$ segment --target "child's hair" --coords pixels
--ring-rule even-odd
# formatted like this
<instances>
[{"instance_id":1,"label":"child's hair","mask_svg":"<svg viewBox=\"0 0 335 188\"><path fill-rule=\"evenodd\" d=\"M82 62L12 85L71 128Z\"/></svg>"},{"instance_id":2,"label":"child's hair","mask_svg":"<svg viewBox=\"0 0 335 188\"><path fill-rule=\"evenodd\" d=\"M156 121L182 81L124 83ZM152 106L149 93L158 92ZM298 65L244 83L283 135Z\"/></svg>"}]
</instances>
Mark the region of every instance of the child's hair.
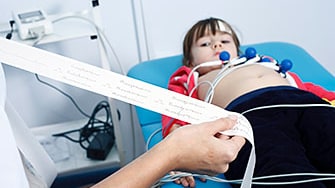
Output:
<instances>
[{"instance_id":1,"label":"child's hair","mask_svg":"<svg viewBox=\"0 0 335 188\"><path fill-rule=\"evenodd\" d=\"M239 53L240 43L240 42L235 32L230 25L225 21L221 19L211 17L211 18L206 19L198 21L195 25L193 25L186 35L183 42L183 65L188 66L189 66L189 63L192 58L191 52L191 48L192 44L200 38L206 35L209 30L211 34L215 35L217 31L222 31L227 33L231 35Z\"/></svg>"}]
</instances>

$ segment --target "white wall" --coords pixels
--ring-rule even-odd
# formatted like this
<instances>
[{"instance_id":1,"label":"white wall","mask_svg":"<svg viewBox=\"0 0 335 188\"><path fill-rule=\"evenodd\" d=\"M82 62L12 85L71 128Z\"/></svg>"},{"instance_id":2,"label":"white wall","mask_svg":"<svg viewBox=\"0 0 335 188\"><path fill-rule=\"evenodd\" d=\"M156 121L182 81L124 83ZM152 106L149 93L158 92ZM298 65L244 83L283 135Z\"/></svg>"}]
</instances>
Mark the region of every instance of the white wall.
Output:
<instances>
[{"instance_id":1,"label":"white wall","mask_svg":"<svg viewBox=\"0 0 335 188\"><path fill-rule=\"evenodd\" d=\"M295 43L305 48L331 72L335 75L335 66L332 58L335 39L334 34L335 26L332 22L334 15L335 2L331 0L308 1L302 0L255 0L251 1L237 0L209 0L205 1L183 0L168 0L163 1L151 0L113 0L100 0L102 20L105 31L119 58L125 71L142 59L152 59L181 53L182 40L187 30L197 21L211 16L223 18L232 24L240 32L242 44L247 44L268 41L283 41ZM6 66L5 68L8 85L8 96L29 126L36 126L61 121L65 121L82 117L66 97L37 82L32 74ZM82 10L90 7L90 0L73 0L69 1L49 0L34 0L26 1L12 0L0 7L1 16L0 23L7 23L11 18L11 10L24 9L33 5L44 8L48 14ZM61 42L41 46L51 51L75 58L88 63L99 65L99 56L95 42L85 38ZM58 85L76 99L82 108L87 112L91 112L96 103L104 97L75 88L47 80L51 83ZM136 16L137 26L133 21L133 12ZM140 43L138 49L136 35ZM141 52L139 57L137 51Z\"/></svg>"}]
</instances>

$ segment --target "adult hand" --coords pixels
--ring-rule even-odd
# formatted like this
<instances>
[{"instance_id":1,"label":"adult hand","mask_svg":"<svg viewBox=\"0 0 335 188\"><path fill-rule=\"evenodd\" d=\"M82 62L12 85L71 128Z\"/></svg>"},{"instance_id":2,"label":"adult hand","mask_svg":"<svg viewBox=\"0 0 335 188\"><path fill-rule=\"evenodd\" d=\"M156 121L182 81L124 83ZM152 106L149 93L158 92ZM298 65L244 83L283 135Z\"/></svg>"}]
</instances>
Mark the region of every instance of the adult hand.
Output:
<instances>
[{"instance_id":1,"label":"adult hand","mask_svg":"<svg viewBox=\"0 0 335 188\"><path fill-rule=\"evenodd\" d=\"M222 173L228 170L229 163L235 159L239 151L245 142L244 138L236 136L230 137L219 134L221 132L232 128L235 124L236 120L228 118L223 118L212 122L202 123L198 125L189 125L179 128L171 133L163 140L148 151L118 171L94 186L103 188L109 187L115 185L119 187L148 187L171 170L183 170L212 175L216 173Z\"/></svg>"},{"instance_id":2,"label":"adult hand","mask_svg":"<svg viewBox=\"0 0 335 188\"><path fill-rule=\"evenodd\" d=\"M173 164L175 170L188 171L197 172L197 173L213 175L217 173L223 173L227 171L229 167L229 163L233 161L242 147L245 143L245 139L243 137L237 136L230 137L220 134L220 132L230 129L236 124L236 117L230 118L223 118L210 122L203 123L196 125L187 125L177 129L165 138L166 143L175 143L169 145L166 149L176 154L175 161ZM179 143L181 144L174 144Z\"/></svg>"}]
</instances>

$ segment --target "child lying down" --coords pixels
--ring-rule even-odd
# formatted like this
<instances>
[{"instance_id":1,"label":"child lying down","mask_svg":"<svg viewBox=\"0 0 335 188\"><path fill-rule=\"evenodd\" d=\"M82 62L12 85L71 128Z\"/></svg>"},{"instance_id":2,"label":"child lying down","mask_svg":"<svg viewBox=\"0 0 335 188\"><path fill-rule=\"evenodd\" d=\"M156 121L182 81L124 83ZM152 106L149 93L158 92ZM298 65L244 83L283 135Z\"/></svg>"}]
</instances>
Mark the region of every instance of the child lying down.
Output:
<instances>
[{"instance_id":1,"label":"child lying down","mask_svg":"<svg viewBox=\"0 0 335 188\"><path fill-rule=\"evenodd\" d=\"M254 171L254 177L292 173L335 173L335 127L333 122L335 115L335 108L329 104L335 100L335 93L324 89L312 83L303 83L296 74L289 72L284 75L273 69L259 63L255 63L235 68L218 81L218 75L222 75L223 65L205 66L199 66L205 62L217 61L221 52L226 50L230 55L230 62L239 56L240 43L234 31L228 23L220 19L210 18L197 22L185 36L183 49L184 53L183 66L171 76L168 88L173 91L215 104L227 110L242 113L249 121L253 127L256 155L256 165ZM230 164L229 169L225 175L227 179L239 179L243 178L250 152L251 144L246 144L239 153L236 160ZM164 137L179 127L189 123L163 116L162 123ZM322 182L318 181L308 183L277 186L275 187L335 187L335 181L328 181ZM193 178L186 177L177 181L185 186L195 186ZM301 177L287 177L279 180L301 180ZM252 187L263 187L258 184Z\"/></svg>"}]
</instances>

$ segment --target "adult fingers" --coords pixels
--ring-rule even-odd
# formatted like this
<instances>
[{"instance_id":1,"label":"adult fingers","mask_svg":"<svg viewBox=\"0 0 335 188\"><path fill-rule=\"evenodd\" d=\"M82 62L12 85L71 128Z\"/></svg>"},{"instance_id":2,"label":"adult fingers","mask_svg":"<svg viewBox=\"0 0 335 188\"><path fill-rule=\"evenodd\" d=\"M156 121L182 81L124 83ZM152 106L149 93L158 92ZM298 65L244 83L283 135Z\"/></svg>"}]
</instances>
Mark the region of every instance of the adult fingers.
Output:
<instances>
[{"instance_id":1,"label":"adult fingers","mask_svg":"<svg viewBox=\"0 0 335 188\"><path fill-rule=\"evenodd\" d=\"M236 123L237 120L235 116L229 117L231 116L229 116L225 118L221 118L216 120L212 122L209 123L212 125L208 126L208 128L211 134L215 135L216 133L231 129Z\"/></svg>"},{"instance_id":2,"label":"adult fingers","mask_svg":"<svg viewBox=\"0 0 335 188\"><path fill-rule=\"evenodd\" d=\"M230 139L234 144L235 142L235 144L239 150L242 148L246 141L247 140L243 137L239 136L234 136Z\"/></svg>"}]
</instances>

